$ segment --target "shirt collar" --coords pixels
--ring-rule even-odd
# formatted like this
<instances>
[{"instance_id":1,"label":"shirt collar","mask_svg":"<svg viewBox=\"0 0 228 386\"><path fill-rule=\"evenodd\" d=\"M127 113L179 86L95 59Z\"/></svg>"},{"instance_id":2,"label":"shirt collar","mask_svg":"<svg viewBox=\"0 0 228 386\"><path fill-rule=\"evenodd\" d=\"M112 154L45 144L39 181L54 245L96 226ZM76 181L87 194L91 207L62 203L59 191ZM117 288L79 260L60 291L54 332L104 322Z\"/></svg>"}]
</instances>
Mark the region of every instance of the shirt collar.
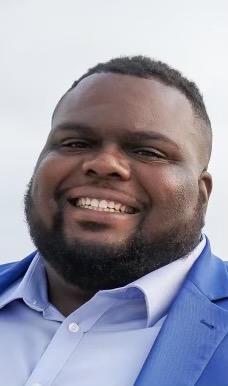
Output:
<instances>
[{"instance_id":1,"label":"shirt collar","mask_svg":"<svg viewBox=\"0 0 228 386\"><path fill-rule=\"evenodd\" d=\"M195 249L188 255L158 269L150 273L123 287L117 289L101 292L109 292L109 293L117 296L121 295L125 298L144 296L147 310L147 327L153 326L159 320L166 315L169 309L180 289L188 273L195 262L202 252L206 244L206 239L205 235L202 235L201 241Z\"/></svg>"},{"instance_id":2,"label":"shirt collar","mask_svg":"<svg viewBox=\"0 0 228 386\"><path fill-rule=\"evenodd\" d=\"M206 244L206 239L204 235L201 241L198 245L192 252L192 253L165 266L150 273L135 281L132 285L140 289L144 293L146 302L148 319L147 322L147 326L152 326L167 313L170 307L178 293L188 273L195 262L202 252Z\"/></svg>"},{"instance_id":3,"label":"shirt collar","mask_svg":"<svg viewBox=\"0 0 228 386\"><path fill-rule=\"evenodd\" d=\"M166 315L170 307L181 287L190 269L204 248L206 243L206 239L204 235L198 246L188 256L177 260L140 278L133 282L123 287L110 290L99 291L96 296L109 296L117 298L135 298L143 297L145 301L147 312L147 328L153 325L159 320ZM18 280L3 293L0 297L0 309L15 299L23 299L28 306L38 311L45 311L50 305L48 297L46 273L43 258L38 252L23 278Z\"/></svg>"}]
</instances>

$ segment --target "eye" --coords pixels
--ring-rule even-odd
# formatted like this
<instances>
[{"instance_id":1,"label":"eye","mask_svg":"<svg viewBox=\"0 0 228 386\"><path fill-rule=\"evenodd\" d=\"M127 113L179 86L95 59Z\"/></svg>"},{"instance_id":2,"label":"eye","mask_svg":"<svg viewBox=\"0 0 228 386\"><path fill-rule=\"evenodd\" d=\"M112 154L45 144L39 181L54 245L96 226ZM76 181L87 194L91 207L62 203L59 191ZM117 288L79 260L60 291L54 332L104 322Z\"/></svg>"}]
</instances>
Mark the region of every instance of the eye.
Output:
<instances>
[{"instance_id":1,"label":"eye","mask_svg":"<svg viewBox=\"0 0 228 386\"><path fill-rule=\"evenodd\" d=\"M77 150L81 150L91 148L91 146L89 142L83 140L69 139L70 140L65 140L61 143L61 147L65 149L67 149L73 151L79 149Z\"/></svg>"},{"instance_id":2,"label":"eye","mask_svg":"<svg viewBox=\"0 0 228 386\"><path fill-rule=\"evenodd\" d=\"M162 153L157 150L149 148L137 148L139 149L134 149L132 152L134 156L143 160L150 161L166 159L166 158L165 154Z\"/></svg>"}]
</instances>

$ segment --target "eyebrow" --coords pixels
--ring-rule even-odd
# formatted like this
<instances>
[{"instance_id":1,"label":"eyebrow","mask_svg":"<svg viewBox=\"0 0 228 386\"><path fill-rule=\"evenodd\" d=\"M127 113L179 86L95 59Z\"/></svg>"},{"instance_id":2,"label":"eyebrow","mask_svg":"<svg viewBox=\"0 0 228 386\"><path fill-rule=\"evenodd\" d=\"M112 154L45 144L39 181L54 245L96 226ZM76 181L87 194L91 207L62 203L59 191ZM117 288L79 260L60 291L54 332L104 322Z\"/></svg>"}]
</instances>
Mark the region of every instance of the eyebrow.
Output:
<instances>
[{"instance_id":1,"label":"eyebrow","mask_svg":"<svg viewBox=\"0 0 228 386\"><path fill-rule=\"evenodd\" d=\"M69 123L64 123L60 124L55 127L52 128L53 131L74 131L80 133L93 134L95 133L95 129L93 129L93 128L83 124L78 124L67 122Z\"/></svg>"},{"instance_id":2,"label":"eyebrow","mask_svg":"<svg viewBox=\"0 0 228 386\"><path fill-rule=\"evenodd\" d=\"M145 140L161 141L174 146L179 147L177 143L173 140L164 134L158 132L152 131L134 131L132 134L132 131L126 130L123 129L123 137L132 139L132 136L135 142ZM92 135L96 136L99 129L93 128L87 125L81 124L72 123L68 122L69 123L63 123L58 125L51 130L60 131L73 131L80 134Z\"/></svg>"}]
</instances>

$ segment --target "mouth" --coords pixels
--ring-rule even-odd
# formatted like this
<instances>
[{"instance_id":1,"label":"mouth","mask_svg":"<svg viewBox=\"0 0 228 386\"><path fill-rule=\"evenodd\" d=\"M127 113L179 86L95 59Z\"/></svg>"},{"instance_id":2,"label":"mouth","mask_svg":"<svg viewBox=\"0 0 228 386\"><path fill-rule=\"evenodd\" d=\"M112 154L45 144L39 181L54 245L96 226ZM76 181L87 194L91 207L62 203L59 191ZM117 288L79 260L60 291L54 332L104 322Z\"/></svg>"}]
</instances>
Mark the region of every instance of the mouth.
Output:
<instances>
[{"instance_id":1,"label":"mouth","mask_svg":"<svg viewBox=\"0 0 228 386\"><path fill-rule=\"evenodd\" d=\"M71 198L68 200L71 205L77 208L79 208L87 210L92 210L102 212L109 212L121 214L134 214L138 212L138 209L135 208L129 205L123 204L119 202L112 201L103 199L84 197L79 197L81 198Z\"/></svg>"}]
</instances>

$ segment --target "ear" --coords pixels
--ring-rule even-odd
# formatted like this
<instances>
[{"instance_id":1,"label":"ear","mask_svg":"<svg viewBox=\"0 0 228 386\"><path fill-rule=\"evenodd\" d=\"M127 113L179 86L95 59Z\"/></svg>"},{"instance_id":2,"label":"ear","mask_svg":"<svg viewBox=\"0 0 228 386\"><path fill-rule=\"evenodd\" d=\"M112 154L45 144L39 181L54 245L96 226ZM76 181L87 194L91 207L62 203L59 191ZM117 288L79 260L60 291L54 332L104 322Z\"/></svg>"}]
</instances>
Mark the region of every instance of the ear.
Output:
<instances>
[{"instance_id":1,"label":"ear","mask_svg":"<svg viewBox=\"0 0 228 386\"><path fill-rule=\"evenodd\" d=\"M212 177L210 173L204 170L201 174L200 176L199 183L199 192L201 193L203 202L202 203L205 208L205 213L206 211L209 199L212 189Z\"/></svg>"}]
</instances>

